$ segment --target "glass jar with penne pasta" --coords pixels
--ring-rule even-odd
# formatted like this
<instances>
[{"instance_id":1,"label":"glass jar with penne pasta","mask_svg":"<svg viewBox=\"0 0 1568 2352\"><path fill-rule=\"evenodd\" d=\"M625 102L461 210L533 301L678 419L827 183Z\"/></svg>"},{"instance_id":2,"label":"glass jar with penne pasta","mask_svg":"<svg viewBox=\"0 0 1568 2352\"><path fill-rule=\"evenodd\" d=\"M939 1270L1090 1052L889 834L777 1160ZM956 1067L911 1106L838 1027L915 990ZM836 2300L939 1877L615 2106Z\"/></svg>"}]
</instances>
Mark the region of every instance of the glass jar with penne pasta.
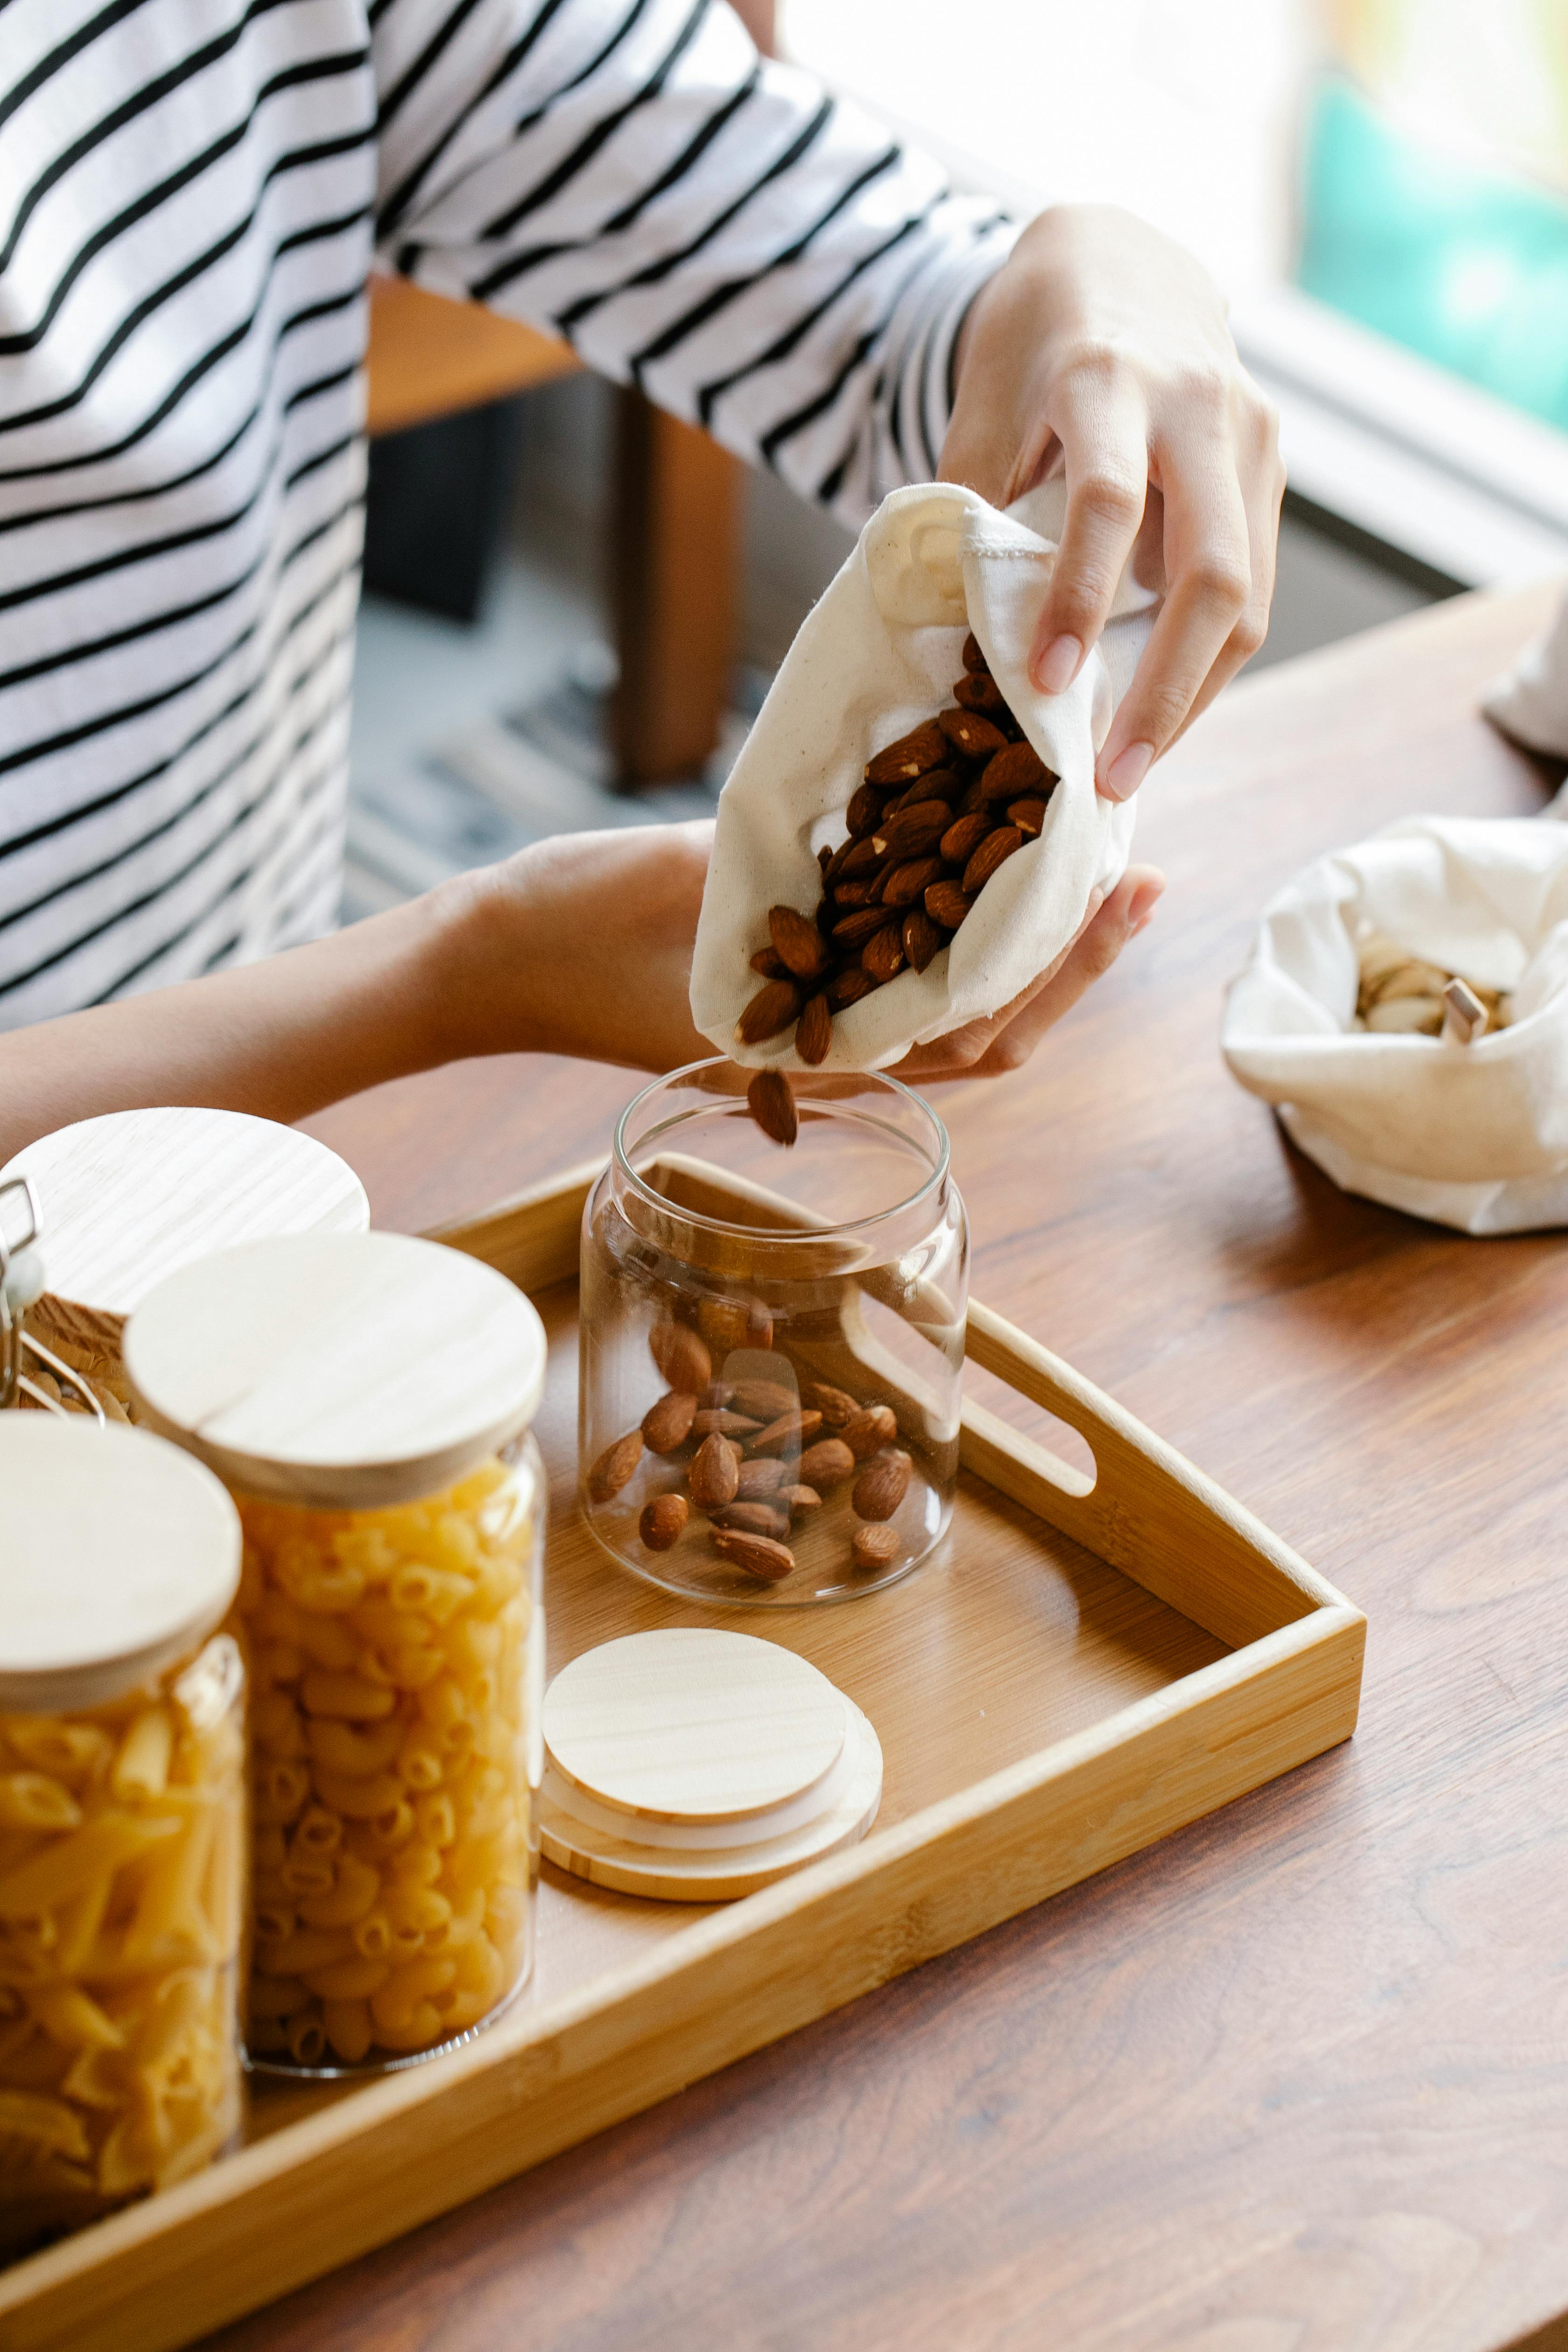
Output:
<instances>
[{"instance_id":1,"label":"glass jar with penne pasta","mask_svg":"<svg viewBox=\"0 0 1568 2352\"><path fill-rule=\"evenodd\" d=\"M9 2255L187 2177L236 2139L243 2115L238 2003L245 1885L244 1671L238 1643L218 1629L237 1590L242 1544L235 1507L212 1474L151 1434L39 1414L0 1414L0 2247Z\"/></svg>"},{"instance_id":2,"label":"glass jar with penne pasta","mask_svg":"<svg viewBox=\"0 0 1568 2352\"><path fill-rule=\"evenodd\" d=\"M204 1458L235 1494L244 1533L244 1564L232 1623L250 1664L254 1936L246 2033L252 2065L291 2074L331 2074L410 2063L447 2049L497 2016L529 1975L538 1847L534 1801L542 1763L537 1706L543 1670L540 1588L546 1482L529 1425L543 1383L544 1334L527 1298L479 1262L424 1242L374 1234L305 1238L229 1251L170 1278L142 1305L126 1329L126 1368L142 1418Z\"/></svg>"}]
</instances>

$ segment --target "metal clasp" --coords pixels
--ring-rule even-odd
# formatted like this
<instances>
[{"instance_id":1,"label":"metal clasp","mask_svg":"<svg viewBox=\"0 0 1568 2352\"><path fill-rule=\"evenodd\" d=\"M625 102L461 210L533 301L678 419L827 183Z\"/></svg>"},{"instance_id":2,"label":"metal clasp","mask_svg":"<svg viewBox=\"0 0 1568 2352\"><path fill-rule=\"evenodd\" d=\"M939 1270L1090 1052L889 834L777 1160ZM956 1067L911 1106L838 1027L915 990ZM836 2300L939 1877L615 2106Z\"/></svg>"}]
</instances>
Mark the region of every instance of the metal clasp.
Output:
<instances>
[{"instance_id":1,"label":"metal clasp","mask_svg":"<svg viewBox=\"0 0 1568 2352\"><path fill-rule=\"evenodd\" d=\"M59 1384L75 1394L99 1426L107 1424L103 1409L84 1379L24 1327L25 1310L36 1303L46 1286L41 1247L42 1221L37 1196L30 1178L25 1175L0 1183L0 1409L15 1406L21 1396L59 1417L68 1418L64 1407L38 1387L23 1368L27 1358L47 1369Z\"/></svg>"}]
</instances>

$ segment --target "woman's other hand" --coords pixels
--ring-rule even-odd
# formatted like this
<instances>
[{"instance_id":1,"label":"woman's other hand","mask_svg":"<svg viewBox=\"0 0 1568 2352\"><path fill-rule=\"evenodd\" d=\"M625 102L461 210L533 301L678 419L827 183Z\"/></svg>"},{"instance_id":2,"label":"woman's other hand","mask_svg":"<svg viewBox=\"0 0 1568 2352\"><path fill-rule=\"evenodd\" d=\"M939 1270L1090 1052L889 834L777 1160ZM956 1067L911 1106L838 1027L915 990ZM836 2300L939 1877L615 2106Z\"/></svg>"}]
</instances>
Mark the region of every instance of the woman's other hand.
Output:
<instances>
[{"instance_id":1,"label":"woman's other hand","mask_svg":"<svg viewBox=\"0 0 1568 2352\"><path fill-rule=\"evenodd\" d=\"M957 395L939 470L1003 508L1047 476L1065 471L1068 499L1060 548L1030 659L1042 691L1063 691L1102 632L1121 572L1131 555L1140 582L1163 590L1165 602L1097 761L1097 785L1110 799L1130 798L1151 766L1263 642L1273 592L1279 515L1284 483L1274 411L1240 365L1218 290L1192 256L1140 220L1111 207L1060 206L1046 211L1025 229L1010 258L976 297L959 341Z\"/></svg>"},{"instance_id":2,"label":"woman's other hand","mask_svg":"<svg viewBox=\"0 0 1568 2352\"><path fill-rule=\"evenodd\" d=\"M450 1053L538 1050L662 1071L707 1056L715 1049L692 1024L689 997L691 953L711 842L710 824L685 824L561 837L531 847L508 863L446 885L462 939L446 1012ZM994 1076L1016 1068L1148 919L1164 885L1156 870L1139 866L1091 913L1063 956L1003 1012L910 1053L894 1073L916 1084L967 1076Z\"/></svg>"}]
</instances>

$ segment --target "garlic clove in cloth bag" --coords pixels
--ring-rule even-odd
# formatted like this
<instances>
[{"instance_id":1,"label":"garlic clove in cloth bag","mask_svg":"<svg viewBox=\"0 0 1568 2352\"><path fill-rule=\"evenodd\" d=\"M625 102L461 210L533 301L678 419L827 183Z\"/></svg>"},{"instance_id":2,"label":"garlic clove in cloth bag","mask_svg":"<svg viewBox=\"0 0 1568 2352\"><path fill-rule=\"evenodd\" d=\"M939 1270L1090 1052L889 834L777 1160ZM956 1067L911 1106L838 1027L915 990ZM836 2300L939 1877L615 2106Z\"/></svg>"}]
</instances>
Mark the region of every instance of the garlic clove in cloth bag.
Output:
<instances>
[{"instance_id":1,"label":"garlic clove in cloth bag","mask_svg":"<svg viewBox=\"0 0 1568 2352\"><path fill-rule=\"evenodd\" d=\"M1220 1034L1224 1059L1240 1084L1272 1105L1291 1139L1342 1189L1478 1236L1568 1223L1568 826L1539 818L1488 820L1419 816L1400 820L1367 842L1319 859L1298 874L1265 908L1248 966L1230 988ZM1381 1034L1356 1026L1358 986L1367 976L1358 942L1368 936L1503 1000L1508 1020L1469 1043L1423 1034Z\"/></svg>"},{"instance_id":2,"label":"garlic clove in cloth bag","mask_svg":"<svg viewBox=\"0 0 1568 2352\"><path fill-rule=\"evenodd\" d=\"M1112 889L1129 861L1135 804L1106 802L1094 790L1094 760L1148 635L1158 597L1124 572L1103 639L1065 694L1046 697L1029 683L1026 665L1056 553L1066 486L1045 484L1004 513L961 486L919 485L891 493L865 528L855 549L798 633L720 798L715 842L697 934L690 992L696 1026L725 1055L742 1064L803 1069L792 1026L751 1045L737 1040L736 1023L760 985L750 959L769 943L769 908L784 904L812 921L824 894L817 852L847 839L847 809L873 755L952 703L966 635L972 631L1015 719L1058 783L1049 790L1040 830L992 874L957 930L922 971L906 969L836 1013L822 1070L867 1070L894 1064L910 1048L1005 1008L1065 950L1083 921L1092 891Z\"/></svg>"}]
</instances>

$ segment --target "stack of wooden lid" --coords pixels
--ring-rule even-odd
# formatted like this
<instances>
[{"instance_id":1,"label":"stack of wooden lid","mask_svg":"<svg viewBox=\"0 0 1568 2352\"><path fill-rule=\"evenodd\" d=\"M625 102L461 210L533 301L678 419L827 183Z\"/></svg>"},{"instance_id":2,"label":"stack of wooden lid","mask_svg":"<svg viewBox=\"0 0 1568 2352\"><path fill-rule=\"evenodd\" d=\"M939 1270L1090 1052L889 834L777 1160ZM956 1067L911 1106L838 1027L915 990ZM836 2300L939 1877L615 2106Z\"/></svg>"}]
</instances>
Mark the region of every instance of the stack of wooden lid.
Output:
<instances>
[{"instance_id":1,"label":"stack of wooden lid","mask_svg":"<svg viewBox=\"0 0 1568 2352\"><path fill-rule=\"evenodd\" d=\"M876 1815L881 1794L882 1759L878 1736L863 1713L815 1666L775 1643L713 1629L671 1629L614 1640L583 1654L558 1675L546 1694L542 1716L546 1754L542 1814L542 1853L561 1868L606 1888L671 1901L709 1902L744 1895L864 1836Z\"/></svg>"}]
</instances>

